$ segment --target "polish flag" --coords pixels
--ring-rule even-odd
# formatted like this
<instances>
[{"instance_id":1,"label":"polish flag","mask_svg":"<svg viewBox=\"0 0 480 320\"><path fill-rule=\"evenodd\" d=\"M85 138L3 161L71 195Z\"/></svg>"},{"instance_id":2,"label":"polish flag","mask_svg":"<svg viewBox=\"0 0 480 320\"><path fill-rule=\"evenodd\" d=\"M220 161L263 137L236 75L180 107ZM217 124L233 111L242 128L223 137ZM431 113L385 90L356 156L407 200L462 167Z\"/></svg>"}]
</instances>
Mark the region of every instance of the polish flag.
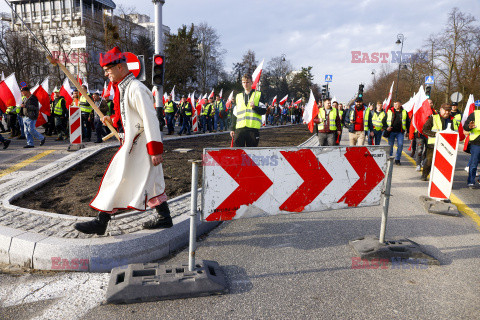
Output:
<instances>
[{"instance_id":1,"label":"polish flag","mask_svg":"<svg viewBox=\"0 0 480 320\"><path fill-rule=\"evenodd\" d=\"M193 106L194 101L194 97L195 91L193 93L187 96L187 102L191 104Z\"/></svg>"},{"instance_id":2,"label":"polish flag","mask_svg":"<svg viewBox=\"0 0 480 320\"><path fill-rule=\"evenodd\" d=\"M255 90L256 90L257 85L260 80L260 79L262 72L264 60L264 58L260 64L259 64L255 70L252 75L252 82L253 80L252 89Z\"/></svg>"},{"instance_id":3,"label":"polish flag","mask_svg":"<svg viewBox=\"0 0 480 320\"><path fill-rule=\"evenodd\" d=\"M458 129L459 135L460 140L465 139L464 144L464 151L466 151L468 146L469 140L469 135L465 135L467 136L465 138L464 130L465 122L469 115L475 111L475 106L473 94L470 94L465 107L464 113L463 113L461 122Z\"/></svg>"},{"instance_id":4,"label":"polish flag","mask_svg":"<svg viewBox=\"0 0 480 320\"><path fill-rule=\"evenodd\" d=\"M299 99L293 103L293 105L297 105L301 103L302 101L301 97L300 99Z\"/></svg>"},{"instance_id":5,"label":"polish flag","mask_svg":"<svg viewBox=\"0 0 480 320\"><path fill-rule=\"evenodd\" d=\"M231 108L233 100L233 89L229 96L227 100L226 105L227 110L229 110Z\"/></svg>"},{"instance_id":6,"label":"polish flag","mask_svg":"<svg viewBox=\"0 0 480 320\"><path fill-rule=\"evenodd\" d=\"M422 84L417 94L417 98L413 110L413 123L418 132L422 134L423 130L423 126L427 120L430 115L432 115L432 111L429 104L428 99L423 88Z\"/></svg>"},{"instance_id":7,"label":"polish flag","mask_svg":"<svg viewBox=\"0 0 480 320\"><path fill-rule=\"evenodd\" d=\"M104 87L101 96L102 98L107 99L110 97L113 99L114 94L114 90L113 86L111 82L109 82L108 87L105 81L104 83ZM152 92L152 95L155 97L156 88L155 86Z\"/></svg>"},{"instance_id":8,"label":"polish flag","mask_svg":"<svg viewBox=\"0 0 480 320\"><path fill-rule=\"evenodd\" d=\"M287 101L288 99L288 93L285 97L280 100L279 104L283 106Z\"/></svg>"},{"instance_id":9,"label":"polish flag","mask_svg":"<svg viewBox=\"0 0 480 320\"><path fill-rule=\"evenodd\" d=\"M387 111L391 104L392 95L394 83L394 81L393 81L390 89L388 97L384 105L384 110Z\"/></svg>"},{"instance_id":10,"label":"polish flag","mask_svg":"<svg viewBox=\"0 0 480 320\"><path fill-rule=\"evenodd\" d=\"M163 100L163 104L164 106L167 101L168 97L168 96L166 92L165 91L162 99Z\"/></svg>"},{"instance_id":11,"label":"polish flag","mask_svg":"<svg viewBox=\"0 0 480 320\"><path fill-rule=\"evenodd\" d=\"M60 89L59 94L65 98L67 108L69 108L73 101L72 95L71 94L72 90L69 83L68 78L65 78L64 82L61 88Z\"/></svg>"},{"instance_id":12,"label":"polish flag","mask_svg":"<svg viewBox=\"0 0 480 320\"><path fill-rule=\"evenodd\" d=\"M219 94L219 97L222 98L223 92L223 88L222 88Z\"/></svg>"},{"instance_id":13,"label":"polish flag","mask_svg":"<svg viewBox=\"0 0 480 320\"><path fill-rule=\"evenodd\" d=\"M48 76L41 85L38 85L32 89L32 95L36 96L40 104L39 115L37 119L36 126L37 127L47 123L48 118L51 114L50 107L50 97L47 91L48 89L48 85L49 81Z\"/></svg>"},{"instance_id":14,"label":"polish flag","mask_svg":"<svg viewBox=\"0 0 480 320\"><path fill-rule=\"evenodd\" d=\"M81 79L79 74L78 76L77 74L77 79L76 79L79 84L82 85L83 85L82 77Z\"/></svg>"},{"instance_id":15,"label":"polish flag","mask_svg":"<svg viewBox=\"0 0 480 320\"><path fill-rule=\"evenodd\" d=\"M172 97L172 101L175 101L175 84L174 87L172 89L171 93L170 93Z\"/></svg>"},{"instance_id":16,"label":"polish flag","mask_svg":"<svg viewBox=\"0 0 480 320\"><path fill-rule=\"evenodd\" d=\"M276 96L273 98L272 105L276 105L275 104L277 100L277 96Z\"/></svg>"},{"instance_id":17,"label":"polish flag","mask_svg":"<svg viewBox=\"0 0 480 320\"><path fill-rule=\"evenodd\" d=\"M199 100L198 104L201 105L205 104L207 100L207 94L206 94Z\"/></svg>"},{"instance_id":18,"label":"polish flag","mask_svg":"<svg viewBox=\"0 0 480 320\"><path fill-rule=\"evenodd\" d=\"M14 73L13 73L4 80L5 81L0 82L0 100L2 100L2 111L5 112L7 107L12 106L16 106L22 104L21 92L19 87Z\"/></svg>"},{"instance_id":19,"label":"polish flag","mask_svg":"<svg viewBox=\"0 0 480 320\"><path fill-rule=\"evenodd\" d=\"M303 123L308 124L309 131L313 133L314 128L314 124L313 120L318 116L319 111L318 106L315 100L312 90L310 90L310 95L309 100L306 106L305 107L303 115Z\"/></svg>"},{"instance_id":20,"label":"polish flag","mask_svg":"<svg viewBox=\"0 0 480 320\"><path fill-rule=\"evenodd\" d=\"M210 98L214 98L214 91L213 88L209 96L208 95L209 100Z\"/></svg>"}]
</instances>

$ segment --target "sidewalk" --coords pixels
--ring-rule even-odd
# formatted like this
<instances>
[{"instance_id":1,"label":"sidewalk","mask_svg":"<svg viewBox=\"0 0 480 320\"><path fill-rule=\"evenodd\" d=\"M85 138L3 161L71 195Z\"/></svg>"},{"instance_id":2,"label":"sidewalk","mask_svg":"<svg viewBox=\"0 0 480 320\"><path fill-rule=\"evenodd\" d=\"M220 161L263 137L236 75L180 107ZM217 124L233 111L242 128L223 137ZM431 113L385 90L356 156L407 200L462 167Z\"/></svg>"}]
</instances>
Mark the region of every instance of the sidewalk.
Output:
<instances>
[{"instance_id":1,"label":"sidewalk","mask_svg":"<svg viewBox=\"0 0 480 320\"><path fill-rule=\"evenodd\" d=\"M87 148L71 153L39 168L5 180L0 186L0 263L14 264L30 268L45 270L67 270L91 272L108 272L114 267L127 264L157 260L166 256L188 244L189 220L191 197L188 193L168 201L172 214L174 227L162 230L144 230L142 225L156 213L151 209L141 213L136 211L117 215L110 223L104 236L81 234L72 227L75 223L93 219L89 217L70 216L11 206L12 201L25 193L37 188L91 156L106 148L118 145L116 141L111 140L106 143L98 144L88 143ZM202 234L217 226L218 222L198 222L197 233ZM198 135L189 136L166 136L163 140L178 139L187 139ZM226 133L209 133L202 136Z\"/></svg>"}]
</instances>

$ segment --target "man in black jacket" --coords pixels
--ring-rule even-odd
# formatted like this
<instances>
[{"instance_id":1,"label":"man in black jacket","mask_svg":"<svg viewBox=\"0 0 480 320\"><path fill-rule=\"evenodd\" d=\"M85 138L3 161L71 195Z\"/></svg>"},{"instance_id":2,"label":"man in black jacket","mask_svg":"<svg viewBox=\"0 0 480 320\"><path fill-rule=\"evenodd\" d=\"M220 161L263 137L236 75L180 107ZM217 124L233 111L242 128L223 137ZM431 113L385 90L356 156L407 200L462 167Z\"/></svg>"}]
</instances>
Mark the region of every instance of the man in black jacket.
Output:
<instances>
[{"instance_id":1,"label":"man in black jacket","mask_svg":"<svg viewBox=\"0 0 480 320\"><path fill-rule=\"evenodd\" d=\"M68 110L66 107L66 102L63 96L60 95L58 88L54 92L54 99L51 105L51 115L54 119L55 128L58 134L57 141L65 140L68 136L67 130L68 114Z\"/></svg>"},{"instance_id":2,"label":"man in black jacket","mask_svg":"<svg viewBox=\"0 0 480 320\"><path fill-rule=\"evenodd\" d=\"M35 96L31 94L29 87L24 86L21 90L21 94L25 97L25 100L21 106L21 111L24 117L23 121L24 123L24 129L26 137L27 143L23 148L34 148L33 138L40 140L40 146L44 145L45 141L45 137L39 133L36 129L35 125L39 114L39 101Z\"/></svg>"}]
</instances>

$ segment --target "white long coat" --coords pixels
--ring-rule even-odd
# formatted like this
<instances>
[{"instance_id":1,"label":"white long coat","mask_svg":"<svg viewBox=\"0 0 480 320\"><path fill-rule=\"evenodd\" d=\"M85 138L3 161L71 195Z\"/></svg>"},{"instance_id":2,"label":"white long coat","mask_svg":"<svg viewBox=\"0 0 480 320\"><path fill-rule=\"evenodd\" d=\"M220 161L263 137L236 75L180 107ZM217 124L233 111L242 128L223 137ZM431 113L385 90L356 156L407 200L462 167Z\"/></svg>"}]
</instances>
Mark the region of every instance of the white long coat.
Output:
<instances>
[{"instance_id":1,"label":"white long coat","mask_svg":"<svg viewBox=\"0 0 480 320\"><path fill-rule=\"evenodd\" d=\"M116 209L122 209L131 208L139 210L146 210L148 200L164 193L165 185L162 165L153 166L150 155L147 150L147 143L154 144L163 151L163 147L161 134L151 91L133 76L131 73L119 83L121 117L124 129L123 143L112 159L104 175L97 194L90 204L92 208L101 211L110 212Z\"/></svg>"}]
</instances>

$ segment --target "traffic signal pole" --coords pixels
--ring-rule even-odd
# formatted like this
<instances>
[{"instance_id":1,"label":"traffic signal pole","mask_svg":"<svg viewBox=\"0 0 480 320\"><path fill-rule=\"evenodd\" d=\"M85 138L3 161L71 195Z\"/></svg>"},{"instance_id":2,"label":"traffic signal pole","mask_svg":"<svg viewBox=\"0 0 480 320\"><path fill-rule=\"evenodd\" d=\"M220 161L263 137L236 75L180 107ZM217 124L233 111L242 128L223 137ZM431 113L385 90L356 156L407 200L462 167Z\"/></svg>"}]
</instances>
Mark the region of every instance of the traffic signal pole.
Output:
<instances>
[{"instance_id":1,"label":"traffic signal pole","mask_svg":"<svg viewBox=\"0 0 480 320\"><path fill-rule=\"evenodd\" d=\"M163 54L163 38L162 7L166 0L153 0L155 7L155 54ZM163 125L164 121L163 116L163 102L162 98L164 89L163 86L156 86L157 92L156 94L155 105L157 113L157 117L160 123L161 130L163 129ZM152 65L156 62L152 61Z\"/></svg>"}]
</instances>

